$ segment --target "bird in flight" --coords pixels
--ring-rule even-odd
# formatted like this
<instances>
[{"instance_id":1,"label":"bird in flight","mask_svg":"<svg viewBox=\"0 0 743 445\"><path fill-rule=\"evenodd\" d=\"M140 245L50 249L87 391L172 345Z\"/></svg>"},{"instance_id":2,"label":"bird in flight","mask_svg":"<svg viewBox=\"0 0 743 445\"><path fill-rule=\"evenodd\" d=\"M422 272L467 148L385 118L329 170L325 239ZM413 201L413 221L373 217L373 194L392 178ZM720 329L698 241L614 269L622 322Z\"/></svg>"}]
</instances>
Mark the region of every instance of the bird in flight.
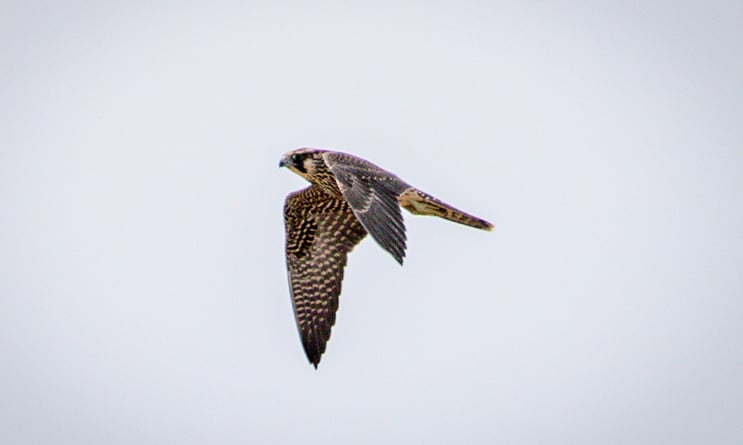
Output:
<instances>
[{"instance_id":1,"label":"bird in flight","mask_svg":"<svg viewBox=\"0 0 743 445\"><path fill-rule=\"evenodd\" d=\"M461 211L411 186L397 176L368 161L346 153L310 148L302 148L285 153L278 167L286 167L311 183L310 187L288 194L284 208L286 236L286 255L290 290L294 312L304 350L310 362L317 368L328 341L335 321L342 281L348 253L369 233L376 242L402 265L406 247L406 234L400 206L416 215L434 215L454 222L489 231L493 227L491 223Z\"/></svg>"}]
</instances>

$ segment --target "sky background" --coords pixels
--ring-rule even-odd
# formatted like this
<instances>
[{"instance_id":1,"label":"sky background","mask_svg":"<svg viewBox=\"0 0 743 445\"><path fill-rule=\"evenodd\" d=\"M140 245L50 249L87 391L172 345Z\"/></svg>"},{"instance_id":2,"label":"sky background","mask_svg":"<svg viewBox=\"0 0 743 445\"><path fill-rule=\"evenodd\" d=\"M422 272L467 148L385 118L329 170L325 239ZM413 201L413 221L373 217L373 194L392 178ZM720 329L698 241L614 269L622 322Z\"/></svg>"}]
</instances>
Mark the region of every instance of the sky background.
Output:
<instances>
[{"instance_id":1,"label":"sky background","mask_svg":"<svg viewBox=\"0 0 743 445\"><path fill-rule=\"evenodd\" d=\"M0 9L0 444L498 443L517 444L739 444L743 442L743 57L743 7L740 2L484 2L102 2L4 1ZM368 238L350 255L336 326L318 371L304 357L293 318L284 263L283 198L306 184L277 163L284 152L305 145L347 151L375 162L429 193L496 224L492 233L405 213L410 247L404 268Z\"/></svg>"}]
</instances>

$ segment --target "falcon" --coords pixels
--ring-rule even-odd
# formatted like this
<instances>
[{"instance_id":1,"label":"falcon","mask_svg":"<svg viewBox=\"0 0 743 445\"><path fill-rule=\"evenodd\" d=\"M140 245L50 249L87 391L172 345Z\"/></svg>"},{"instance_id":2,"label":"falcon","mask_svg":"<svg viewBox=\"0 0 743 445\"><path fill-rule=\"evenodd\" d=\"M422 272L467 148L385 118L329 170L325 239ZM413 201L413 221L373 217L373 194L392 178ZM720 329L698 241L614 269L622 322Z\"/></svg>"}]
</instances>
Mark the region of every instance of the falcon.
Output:
<instances>
[{"instance_id":1,"label":"falcon","mask_svg":"<svg viewBox=\"0 0 743 445\"><path fill-rule=\"evenodd\" d=\"M366 160L346 153L310 148L302 148L285 153L278 166L285 167L307 180L311 186L287 195L284 208L286 236L286 257L290 291L295 316L305 354L316 369L330 337L335 321L342 281L348 253L368 234L401 265L405 256L406 236L401 207L416 215L433 215L458 223L484 230L492 230L492 224L455 208L410 185L395 175Z\"/></svg>"}]
</instances>

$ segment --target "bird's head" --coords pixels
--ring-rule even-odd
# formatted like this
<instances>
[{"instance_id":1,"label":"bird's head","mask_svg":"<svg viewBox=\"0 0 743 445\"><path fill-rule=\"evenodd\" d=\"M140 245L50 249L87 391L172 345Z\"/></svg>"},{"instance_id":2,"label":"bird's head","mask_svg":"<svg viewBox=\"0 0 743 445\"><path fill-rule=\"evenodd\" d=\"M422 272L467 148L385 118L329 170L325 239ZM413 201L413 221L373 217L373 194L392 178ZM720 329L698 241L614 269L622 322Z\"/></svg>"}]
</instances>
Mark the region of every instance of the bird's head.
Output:
<instances>
[{"instance_id":1,"label":"bird's head","mask_svg":"<svg viewBox=\"0 0 743 445\"><path fill-rule=\"evenodd\" d=\"M311 179L318 170L326 168L322 156L323 150L312 148L299 148L285 153L279 163L279 167L286 167L295 173L311 182Z\"/></svg>"}]
</instances>

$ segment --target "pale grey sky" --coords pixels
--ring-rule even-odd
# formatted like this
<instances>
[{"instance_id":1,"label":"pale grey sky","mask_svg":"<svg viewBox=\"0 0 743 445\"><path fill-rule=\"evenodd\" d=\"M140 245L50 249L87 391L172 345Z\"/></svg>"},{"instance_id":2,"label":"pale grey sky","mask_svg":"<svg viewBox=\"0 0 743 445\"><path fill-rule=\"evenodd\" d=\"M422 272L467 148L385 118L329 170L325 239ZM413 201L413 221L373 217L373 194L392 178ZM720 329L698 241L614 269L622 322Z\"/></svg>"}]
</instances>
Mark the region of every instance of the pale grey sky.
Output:
<instances>
[{"instance_id":1,"label":"pale grey sky","mask_svg":"<svg viewBox=\"0 0 743 445\"><path fill-rule=\"evenodd\" d=\"M4 2L0 7L0 266L0 444L489 443L528 444L740 444L743 440L743 277L743 87L743 8L739 2L309 2L49 2ZM324 147L358 154L396 173L420 188L496 224L492 234L405 213L410 247L404 268L367 238L350 256L336 327L318 371L307 363L295 328L285 275L282 208L285 194L304 186L302 179L276 166L282 152L301 146Z\"/></svg>"}]
</instances>

